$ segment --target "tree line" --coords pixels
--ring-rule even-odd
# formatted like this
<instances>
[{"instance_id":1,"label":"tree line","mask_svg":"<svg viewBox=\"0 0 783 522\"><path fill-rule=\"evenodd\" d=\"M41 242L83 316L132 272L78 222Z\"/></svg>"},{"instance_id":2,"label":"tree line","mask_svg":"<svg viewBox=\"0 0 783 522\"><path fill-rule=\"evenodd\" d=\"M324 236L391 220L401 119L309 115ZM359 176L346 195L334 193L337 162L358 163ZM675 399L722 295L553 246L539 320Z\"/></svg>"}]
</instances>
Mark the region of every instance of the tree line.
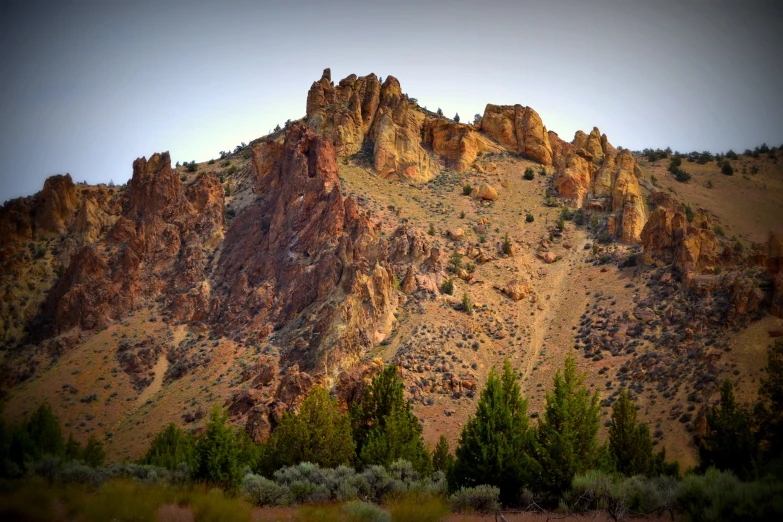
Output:
<instances>
[{"instance_id":1,"label":"tree line","mask_svg":"<svg viewBox=\"0 0 783 522\"><path fill-rule=\"evenodd\" d=\"M315 387L303 401L298 413L286 412L269 440L259 446L243 431L230 426L226 412L217 406L212 410L204 432L196 437L171 423L156 435L139 463L188 474L189 479L236 493L250 472L267 479L304 462L326 469L349 465L359 470L411 468L408 474L446 477L449 492L495 490L504 506L522 505L533 497L543 505L555 506L586 481L593 484L602 477L676 477L680 475L679 463L667 461L665 449L656 452L648 425L639 421L635 404L624 390L613 404L607 440L598 439L600 409L598 392L590 392L573 358L567 358L555 375L541 416L533 423L517 374L507 359L501 370L491 369L472 416L466 421L453 454L445 437L441 436L433 451L429 451L422 437L422 426L404 397L404 384L396 366L388 366L371 382L360 401L344 412L324 388ZM783 341L770 348L765 375L754 407L738 404L730 380L723 383L720 402L707 413L707 433L699 443L700 465L688 473L704 473L711 469L730 472L746 481L768 477L779 480L783 469ZM92 436L83 448L71 438L65 442L57 419L48 405L42 405L27 421L16 425L0 424L0 455L3 477L19 476L29 465L47 455L97 466L104 462L102 445Z\"/></svg>"}]
</instances>

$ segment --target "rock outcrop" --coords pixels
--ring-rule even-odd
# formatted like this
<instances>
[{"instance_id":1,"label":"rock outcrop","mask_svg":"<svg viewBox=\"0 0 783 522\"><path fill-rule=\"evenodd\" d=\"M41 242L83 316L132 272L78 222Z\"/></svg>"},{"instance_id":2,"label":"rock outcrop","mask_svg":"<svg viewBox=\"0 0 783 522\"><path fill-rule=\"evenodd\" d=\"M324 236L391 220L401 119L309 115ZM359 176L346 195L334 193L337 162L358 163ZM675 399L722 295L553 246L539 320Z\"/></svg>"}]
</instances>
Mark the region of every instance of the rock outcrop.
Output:
<instances>
[{"instance_id":1,"label":"rock outcrop","mask_svg":"<svg viewBox=\"0 0 783 522\"><path fill-rule=\"evenodd\" d=\"M469 168L475 161L479 153L499 152L503 150L476 130L472 125L455 123L444 118L430 118L425 121L424 134L424 142L432 148L433 153L445 161L446 165L457 171L463 171Z\"/></svg>"},{"instance_id":2,"label":"rock outcrop","mask_svg":"<svg viewBox=\"0 0 783 522\"><path fill-rule=\"evenodd\" d=\"M133 175L124 197L122 214L107 233L105 241L110 248L99 249L93 244L85 245L74 254L65 273L52 290L40 317L43 327L40 334L56 334L77 326L87 330L104 326L137 308L148 299L164 296L168 303L173 304L193 290L205 277L205 256L202 247L217 233L221 233L223 220L223 190L215 175L203 175L186 190L177 174L172 170L168 153L135 160L133 167ZM180 306L182 320L192 320L192 308Z\"/></svg>"},{"instance_id":3,"label":"rock outcrop","mask_svg":"<svg viewBox=\"0 0 783 522\"><path fill-rule=\"evenodd\" d=\"M562 164L562 155L567 154L564 165L555 172L553 183L561 195L573 206L595 212L608 212L607 223L609 235L618 237L621 241L631 243L639 242L642 230L647 220L648 212L638 177L641 173L631 152L627 150L618 152L595 127L589 136L578 130L574 140L573 149L559 144L555 147L557 163Z\"/></svg>"},{"instance_id":4,"label":"rock outcrop","mask_svg":"<svg viewBox=\"0 0 783 522\"><path fill-rule=\"evenodd\" d=\"M245 335L262 337L301 314L300 326L282 331L288 347L283 356L285 361L297 361L304 371L327 375L344 363L349 364L387 333L397 301L392 274L379 233L353 200L342 196L334 148L330 140L318 136L305 125L294 125L288 132L279 158L265 175L259 171L256 185L264 187L257 200L237 216L226 234L219 265L211 287L222 289L212 297L210 323L227 336L241 331Z\"/></svg>"},{"instance_id":5,"label":"rock outcrop","mask_svg":"<svg viewBox=\"0 0 783 522\"><path fill-rule=\"evenodd\" d=\"M487 104L480 125L481 130L499 143L503 147L524 157L545 165L552 165L552 149L547 131L539 115L531 108L520 105L508 106L502 106Z\"/></svg>"},{"instance_id":6,"label":"rock outcrop","mask_svg":"<svg viewBox=\"0 0 783 522\"><path fill-rule=\"evenodd\" d=\"M350 156L365 147L372 152L374 168L380 176L416 182L423 182L433 178L438 169L427 151L421 146L425 114L403 94L398 80L392 76L388 76L382 86L374 74L362 77L351 75L344 79L336 86L331 81L331 72L326 68L321 79L313 84L308 94L306 122L315 132L330 139L338 156Z\"/></svg>"},{"instance_id":7,"label":"rock outcrop","mask_svg":"<svg viewBox=\"0 0 783 522\"><path fill-rule=\"evenodd\" d=\"M718 253L718 244L712 228L709 216L703 209L699 209L692 223L688 222L684 213L678 210L674 211L660 206L650 216L641 233L641 241L646 255L667 263L672 263L684 272L694 272L698 273L711 270L719 263Z\"/></svg>"}]
</instances>

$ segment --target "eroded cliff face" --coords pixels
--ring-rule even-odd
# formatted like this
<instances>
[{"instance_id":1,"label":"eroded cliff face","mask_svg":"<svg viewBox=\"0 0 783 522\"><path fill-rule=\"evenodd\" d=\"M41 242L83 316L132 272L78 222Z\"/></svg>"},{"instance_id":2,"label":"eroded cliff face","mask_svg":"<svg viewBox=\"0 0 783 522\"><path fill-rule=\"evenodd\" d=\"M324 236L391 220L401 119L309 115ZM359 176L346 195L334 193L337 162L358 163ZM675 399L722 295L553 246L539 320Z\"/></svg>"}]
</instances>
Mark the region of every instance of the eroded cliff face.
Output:
<instances>
[{"instance_id":1,"label":"eroded cliff face","mask_svg":"<svg viewBox=\"0 0 783 522\"><path fill-rule=\"evenodd\" d=\"M626 243L639 243L641 234L648 217L648 210L639 180L641 172L631 152L627 150L617 151L595 127L589 136L578 130L572 145L557 144L556 164L564 165L555 172L553 183L558 192L573 206L595 212L608 213L607 220L608 233Z\"/></svg>"},{"instance_id":2,"label":"eroded cliff face","mask_svg":"<svg viewBox=\"0 0 783 522\"><path fill-rule=\"evenodd\" d=\"M383 177L420 182L428 181L434 177L438 169L433 159L422 146L422 129L426 115L403 94L398 80L392 76L388 76L382 86L374 74L362 77L351 75L344 79L336 86L331 82L331 72L326 68L321 79L313 84L308 94L306 122L315 132L328 138L333 144L337 155L343 157L357 153L364 147L372 151L374 169Z\"/></svg>"},{"instance_id":3,"label":"eroded cliff face","mask_svg":"<svg viewBox=\"0 0 783 522\"><path fill-rule=\"evenodd\" d=\"M537 112L531 108L520 105L508 106L502 106L487 104L480 125L481 130L505 148L522 156L545 165L552 165L552 148L547 130Z\"/></svg>"},{"instance_id":4,"label":"eroded cliff face","mask_svg":"<svg viewBox=\"0 0 783 522\"><path fill-rule=\"evenodd\" d=\"M121 216L116 220L103 241L97 244L89 243L78 250L72 257L65 272L53 288L39 318L43 335L55 335L76 327L89 330L106 326L141 306L146 301L161 297L172 307L206 277L206 247L222 234L224 204L222 187L214 174L205 174L186 189L172 168L169 153L163 153L136 160L133 165L133 176L123 197ZM179 314L182 320L193 319L188 312Z\"/></svg>"},{"instance_id":5,"label":"eroded cliff face","mask_svg":"<svg viewBox=\"0 0 783 522\"><path fill-rule=\"evenodd\" d=\"M291 347L284 355L287 360L297 361L303 370L328 374L345 361L354 360L382 336L397 302L393 286L393 276L376 228L351 199L342 197L334 148L330 140L318 136L305 125L296 125L288 132L283 148L272 147L279 155L269 170L263 169L264 162L254 164L259 198L236 218L227 232L212 284L218 291L212 301L210 320L220 331L228 335L254 333L262 338L300 314L307 317L301 325L284 333Z\"/></svg>"}]
</instances>

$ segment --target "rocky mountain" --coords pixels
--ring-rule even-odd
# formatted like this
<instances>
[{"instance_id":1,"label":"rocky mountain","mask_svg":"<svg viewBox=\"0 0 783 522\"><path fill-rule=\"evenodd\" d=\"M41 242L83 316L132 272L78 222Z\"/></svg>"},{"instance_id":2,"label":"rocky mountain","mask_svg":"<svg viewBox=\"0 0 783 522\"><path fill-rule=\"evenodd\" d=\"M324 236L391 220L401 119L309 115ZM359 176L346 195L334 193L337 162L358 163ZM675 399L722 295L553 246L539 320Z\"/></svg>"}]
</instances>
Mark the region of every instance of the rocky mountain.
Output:
<instances>
[{"instance_id":1,"label":"rocky mountain","mask_svg":"<svg viewBox=\"0 0 783 522\"><path fill-rule=\"evenodd\" d=\"M692 211L657 167L629 151L613 147L597 127L566 142L547 128L532 107L487 105L480 122L460 124L420 107L393 76L349 76L335 85L328 68L308 91L305 117L224 157L198 165L172 167L168 152L135 160L131 182L121 187L75 185L69 175L49 177L40 194L7 202L0 211L2 386L9 415L20 415L47 399L82 437L93 431L106 437L113 454L133 456L165 419L199 427L206 404L218 402L259 441L269 436L283 412L295 408L314 384L330 387L345 406L359 398L369 379L390 361L401 366L411 399L431 441L443 432L454 438L491 366L508 357L522 375L533 412L542 402L541 387L566 354L576 350L608 409L622 386L631 389L658 431L656 437L683 460L693 459L693 440L721 375L733 375L750 390L760 363L738 365L743 345L763 343L756 324L772 330L783 315L783 253L778 212L756 226L765 241L727 236L732 203ZM776 161L765 166L763 199L783 195L783 179ZM748 177L741 190L760 190L758 181ZM717 190L714 201L728 201L730 190ZM474 305L472 315L463 310L463 295ZM522 175L534 168L534 180Z\"/></svg>"}]
</instances>

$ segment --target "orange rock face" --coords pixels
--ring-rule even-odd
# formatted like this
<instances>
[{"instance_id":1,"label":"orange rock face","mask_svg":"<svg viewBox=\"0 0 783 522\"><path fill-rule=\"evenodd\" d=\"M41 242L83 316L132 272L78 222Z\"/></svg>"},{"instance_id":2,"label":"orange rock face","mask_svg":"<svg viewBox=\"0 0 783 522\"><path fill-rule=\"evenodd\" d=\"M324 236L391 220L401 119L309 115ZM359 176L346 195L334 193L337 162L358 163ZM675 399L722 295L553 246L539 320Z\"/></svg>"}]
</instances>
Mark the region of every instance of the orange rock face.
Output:
<instances>
[{"instance_id":1,"label":"orange rock face","mask_svg":"<svg viewBox=\"0 0 783 522\"><path fill-rule=\"evenodd\" d=\"M555 140L555 162L562 165L555 173L553 182L558 191L572 205L578 208L586 207L589 211L611 212L607 219L610 234L618 237L621 241L631 243L639 242L642 230L647 220L647 208L638 179L638 167L632 153L626 149L619 153L595 127L589 136L578 130L571 147ZM595 163L600 163L600 167L596 170Z\"/></svg>"},{"instance_id":2,"label":"orange rock face","mask_svg":"<svg viewBox=\"0 0 783 522\"><path fill-rule=\"evenodd\" d=\"M552 149L547 131L539 115L532 108L519 105L509 106L500 106L488 104L486 108L480 124L482 131L495 140L503 147L529 159L533 160L545 165L552 165Z\"/></svg>"},{"instance_id":3,"label":"orange rock face","mask_svg":"<svg viewBox=\"0 0 783 522\"><path fill-rule=\"evenodd\" d=\"M443 118L431 118L425 121L424 134L424 142L431 146L432 150L436 155L445 160L448 166L458 171L464 171L473 164L477 157L478 153L498 152L502 150L483 136L471 125L455 123Z\"/></svg>"},{"instance_id":4,"label":"orange rock face","mask_svg":"<svg viewBox=\"0 0 783 522\"><path fill-rule=\"evenodd\" d=\"M205 262L202 246L217 232L223 229L223 189L214 175L204 175L185 190L177 174L172 170L168 153L153 155L150 159L140 158L134 162L132 178L125 195L122 214L107 235L106 242L117 247L101 252L93 245L86 245L73 256L65 273L53 289L40 317L44 322L42 333L59 333L76 326L87 330L104 326L135 309L146 299L163 296L172 304L181 294L186 294L205 278ZM190 319L190 311L185 310L182 319Z\"/></svg>"},{"instance_id":5,"label":"orange rock face","mask_svg":"<svg viewBox=\"0 0 783 522\"><path fill-rule=\"evenodd\" d=\"M336 86L331 82L331 72L327 69L320 80L313 84L308 94L306 122L315 132L328 138L333 143L337 156L350 156L365 147L372 148L374 169L383 177L419 182L427 181L433 178L437 169L431 157L421 146L425 115L403 94L398 80L392 76L387 77L382 86L374 74L362 77L351 75L344 79Z\"/></svg>"},{"instance_id":6,"label":"orange rock face","mask_svg":"<svg viewBox=\"0 0 783 522\"><path fill-rule=\"evenodd\" d=\"M694 224L688 222L683 212L659 207L652 213L641 234L641 241L644 248L644 252L654 258L673 263L682 270L686 272L691 271L700 272L715 266L718 262L718 250L716 238L708 215L700 209L698 219L694 219Z\"/></svg>"}]
</instances>

